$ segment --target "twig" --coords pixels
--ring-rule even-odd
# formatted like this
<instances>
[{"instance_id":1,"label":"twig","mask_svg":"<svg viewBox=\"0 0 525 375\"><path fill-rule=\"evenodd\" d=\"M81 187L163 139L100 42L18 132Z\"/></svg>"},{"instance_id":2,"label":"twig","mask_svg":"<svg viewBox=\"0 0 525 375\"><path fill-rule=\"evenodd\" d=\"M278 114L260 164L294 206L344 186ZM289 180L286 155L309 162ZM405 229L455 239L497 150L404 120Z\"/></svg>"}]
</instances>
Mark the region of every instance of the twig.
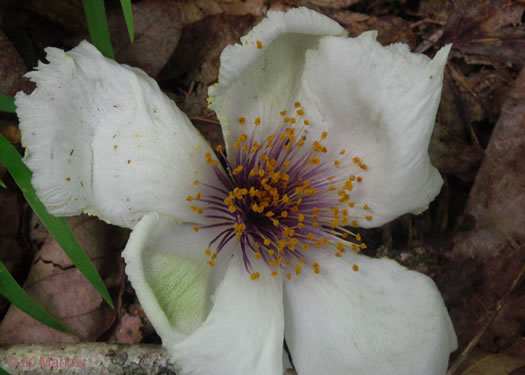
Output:
<instances>
[{"instance_id":1,"label":"twig","mask_svg":"<svg viewBox=\"0 0 525 375\"><path fill-rule=\"evenodd\" d=\"M6 345L0 346L0 365L12 374L48 374L52 371L64 371L68 374L98 374L103 375L133 373L175 375L175 369L169 361L168 353L159 345L134 345L95 343L52 343L54 344Z\"/></svg>"},{"instance_id":2,"label":"twig","mask_svg":"<svg viewBox=\"0 0 525 375\"><path fill-rule=\"evenodd\" d=\"M495 307L488 315L485 319L485 322L478 333L473 337L469 343L451 366L446 375L455 375L458 369L478 343L480 339L485 332L490 326L507 301L507 300L510 295L515 289L522 279L525 274L525 262L520 271L515 278L511 285L502 297L500 298Z\"/></svg>"},{"instance_id":3,"label":"twig","mask_svg":"<svg viewBox=\"0 0 525 375\"><path fill-rule=\"evenodd\" d=\"M135 345L97 343L65 343L0 345L0 366L7 370L12 374L21 375L41 375L58 372L73 375L79 374L86 375L142 374L163 375L176 375L175 366L170 362L168 352L159 345ZM284 375L296 375L294 370L285 370Z\"/></svg>"}]
</instances>

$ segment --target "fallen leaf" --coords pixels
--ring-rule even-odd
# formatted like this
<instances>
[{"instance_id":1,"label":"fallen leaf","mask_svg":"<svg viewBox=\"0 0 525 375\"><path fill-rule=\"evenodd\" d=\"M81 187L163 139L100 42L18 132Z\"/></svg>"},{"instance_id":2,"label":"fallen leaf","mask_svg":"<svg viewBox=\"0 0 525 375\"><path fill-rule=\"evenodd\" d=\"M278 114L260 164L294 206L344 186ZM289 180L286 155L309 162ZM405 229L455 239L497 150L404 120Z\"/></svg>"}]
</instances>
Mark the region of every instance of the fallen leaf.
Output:
<instances>
[{"instance_id":1,"label":"fallen leaf","mask_svg":"<svg viewBox=\"0 0 525 375\"><path fill-rule=\"evenodd\" d=\"M525 31L520 25L525 6L522 2L510 0L463 0L456 2L457 6L451 13L443 33L440 44L453 43L455 48L466 54L477 55L485 57L490 61L495 61L506 63L522 64L525 59Z\"/></svg>"},{"instance_id":2,"label":"fallen leaf","mask_svg":"<svg viewBox=\"0 0 525 375\"><path fill-rule=\"evenodd\" d=\"M140 317L125 313L119 320L115 329L113 333L106 342L110 343L133 344L139 344L143 337L141 331L143 325Z\"/></svg>"},{"instance_id":3,"label":"fallen leaf","mask_svg":"<svg viewBox=\"0 0 525 375\"><path fill-rule=\"evenodd\" d=\"M152 77L156 77L171 57L179 41L182 29L179 3L167 0L146 0L132 5L135 34L133 44L130 39L121 9L117 9L111 12L108 17L115 55L117 61L141 68Z\"/></svg>"},{"instance_id":4,"label":"fallen leaf","mask_svg":"<svg viewBox=\"0 0 525 375\"><path fill-rule=\"evenodd\" d=\"M32 86L27 80L24 80L22 76L26 73L27 69L23 61L5 34L0 29L0 93L13 96L19 90L25 89L30 91Z\"/></svg>"},{"instance_id":5,"label":"fallen leaf","mask_svg":"<svg viewBox=\"0 0 525 375\"><path fill-rule=\"evenodd\" d=\"M112 325L116 315L116 310L112 310L78 270L63 251L52 238L48 238L43 247L38 251L24 286L25 291L39 304L71 331L74 335L68 335L54 330L38 322L19 310L14 306L10 307L0 326L0 342L4 344L19 343L29 343L94 341ZM118 248L112 244L112 234L113 228L92 217L81 216L69 219L68 221L80 243L99 271L108 289L113 295L122 287L123 267Z\"/></svg>"},{"instance_id":6,"label":"fallen leaf","mask_svg":"<svg viewBox=\"0 0 525 375\"><path fill-rule=\"evenodd\" d=\"M525 185L525 138L523 134L525 119L525 69L520 72L502 107L501 115L494 129L481 166L470 193L465 212L466 220L471 223L469 230L464 230L455 237L454 255L459 256L471 256L488 259L494 257L510 248L518 248L525 245L525 194L523 194Z\"/></svg>"},{"instance_id":7,"label":"fallen leaf","mask_svg":"<svg viewBox=\"0 0 525 375\"><path fill-rule=\"evenodd\" d=\"M481 351L475 350L469 356L469 357L456 373L460 375L518 375L515 371L525 366L525 358L518 358L503 354L486 353Z\"/></svg>"},{"instance_id":8,"label":"fallen leaf","mask_svg":"<svg viewBox=\"0 0 525 375\"><path fill-rule=\"evenodd\" d=\"M348 32L350 36L355 37L368 30L378 30L378 35L377 40L383 45L388 45L394 43L401 42L409 45L410 49L414 49L416 45L416 39L410 27L409 23L401 18L392 16L379 17L369 16L364 14L345 11L340 11L330 12L325 13L343 25Z\"/></svg>"}]
</instances>

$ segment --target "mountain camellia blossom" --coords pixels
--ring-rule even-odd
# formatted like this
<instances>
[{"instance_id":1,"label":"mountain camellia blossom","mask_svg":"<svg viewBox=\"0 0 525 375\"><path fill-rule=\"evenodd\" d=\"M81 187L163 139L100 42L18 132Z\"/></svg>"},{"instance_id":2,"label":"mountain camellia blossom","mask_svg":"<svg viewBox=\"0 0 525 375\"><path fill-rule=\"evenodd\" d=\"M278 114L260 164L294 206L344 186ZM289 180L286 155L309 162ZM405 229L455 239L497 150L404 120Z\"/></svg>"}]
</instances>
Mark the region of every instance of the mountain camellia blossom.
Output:
<instances>
[{"instance_id":1,"label":"mountain camellia blossom","mask_svg":"<svg viewBox=\"0 0 525 375\"><path fill-rule=\"evenodd\" d=\"M54 47L46 49L49 64L40 63L37 70L27 74L38 86L31 95L17 94L16 103L29 168L33 171L34 187L49 210L56 215L94 214L107 222L134 229L123 254L127 264L126 272L145 311L180 371L178 375L281 375L283 371L283 343L285 339L299 375L435 375L445 374L450 353L457 347L455 332L440 294L431 279L387 259L373 259L357 253L366 246L355 227L377 227L405 213L421 213L439 192L443 180L431 164L427 150L440 98L444 66L451 46L443 47L433 59L411 53L404 43L381 47L372 31L352 39L336 21L301 7L284 13L272 12L236 45L223 50L218 83L209 89L209 104L221 122L226 147L213 151L189 120L143 71L106 59L86 41L67 53Z\"/></svg>"}]
</instances>

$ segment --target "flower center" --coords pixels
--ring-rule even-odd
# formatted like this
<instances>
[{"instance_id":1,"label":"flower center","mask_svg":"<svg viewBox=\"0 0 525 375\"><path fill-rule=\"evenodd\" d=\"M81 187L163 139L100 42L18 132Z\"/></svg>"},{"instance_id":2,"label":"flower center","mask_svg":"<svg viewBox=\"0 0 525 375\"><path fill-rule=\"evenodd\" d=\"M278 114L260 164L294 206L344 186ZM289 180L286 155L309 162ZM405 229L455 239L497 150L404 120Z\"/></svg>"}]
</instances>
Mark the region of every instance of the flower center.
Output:
<instances>
[{"instance_id":1,"label":"flower center","mask_svg":"<svg viewBox=\"0 0 525 375\"><path fill-rule=\"evenodd\" d=\"M217 193L204 196L200 193L187 197L191 210L213 220L212 224L194 227L195 231L213 228L222 228L220 232L210 243L205 252L210 259L207 264L214 267L216 258L227 243L234 240L239 241L245 266L253 281L261 276L252 267L253 261L263 261L270 266L272 277L282 272L291 280L293 274L299 275L304 266L312 267L315 273L321 273L321 265L308 261L308 251L325 251L339 257L349 249L355 252L366 247L359 234L348 228L358 226L358 220L372 220L369 207L352 201L350 193L359 186L368 168L358 157L348 157L345 150L339 151L340 159L328 156L328 148L323 144L328 135L325 131L318 140L307 142L306 129L310 122L304 118L304 111L298 101L295 105L294 116L288 117L286 109L280 113L284 123L275 133L262 140L250 139L243 133L233 145L232 155L227 159L220 145L216 150L225 167L223 169L210 153L204 154L207 162L213 165L218 181L216 186L205 185ZM258 117L253 120L254 126L259 126L262 120ZM238 119L240 127L246 124L246 119L242 117ZM300 118L302 122L301 128L296 126ZM357 272L359 267L353 264L352 269Z\"/></svg>"}]
</instances>

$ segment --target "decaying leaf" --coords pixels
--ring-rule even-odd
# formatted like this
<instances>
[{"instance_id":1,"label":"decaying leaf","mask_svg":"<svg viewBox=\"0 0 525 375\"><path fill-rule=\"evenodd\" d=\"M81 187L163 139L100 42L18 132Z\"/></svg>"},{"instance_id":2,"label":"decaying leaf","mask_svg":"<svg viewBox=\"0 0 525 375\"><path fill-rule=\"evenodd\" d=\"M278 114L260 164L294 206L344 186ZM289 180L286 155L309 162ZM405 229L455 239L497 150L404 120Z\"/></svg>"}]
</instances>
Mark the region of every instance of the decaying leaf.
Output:
<instances>
[{"instance_id":1,"label":"decaying leaf","mask_svg":"<svg viewBox=\"0 0 525 375\"><path fill-rule=\"evenodd\" d=\"M108 20L113 40L113 45L117 61L141 68L152 77L156 77L172 55L179 41L182 29L180 13L180 6L175 2L167 0L146 0L132 5L135 33L133 44L130 39L121 10L117 9L109 15Z\"/></svg>"},{"instance_id":2,"label":"decaying leaf","mask_svg":"<svg viewBox=\"0 0 525 375\"><path fill-rule=\"evenodd\" d=\"M525 370L525 358L519 358L499 353L500 354L489 353L478 351L473 351L468 359L457 372L458 375L519 375L518 371Z\"/></svg>"},{"instance_id":3,"label":"decaying leaf","mask_svg":"<svg viewBox=\"0 0 525 375\"><path fill-rule=\"evenodd\" d=\"M455 47L466 54L476 55L484 57L490 61L495 61L506 63L524 64L525 58L525 31L520 25L525 6L522 1L506 0L462 0L456 2L456 7L450 16L441 39L441 43L453 43Z\"/></svg>"},{"instance_id":4,"label":"decaying leaf","mask_svg":"<svg viewBox=\"0 0 525 375\"><path fill-rule=\"evenodd\" d=\"M379 17L371 16L359 13L344 11L337 11L332 13L328 13L331 17L343 25L349 33L350 36L357 36L365 31L374 30L378 30L378 41L385 46L393 43L400 42L408 44L411 49L415 48L416 44L416 39L410 27L408 22L398 17L391 16Z\"/></svg>"},{"instance_id":5,"label":"decaying leaf","mask_svg":"<svg viewBox=\"0 0 525 375\"><path fill-rule=\"evenodd\" d=\"M28 343L94 341L111 326L116 316L116 310L111 309L97 292L74 266L68 257L52 238L48 238L43 247L38 251L24 286L25 291L74 334L67 335L49 328L33 319L12 305L0 325L0 342L5 344L12 343ZM72 217L69 222L77 238L103 278L110 293L115 293L122 286L123 268L119 256L119 249L112 244L112 228L93 217Z\"/></svg>"},{"instance_id":6,"label":"decaying leaf","mask_svg":"<svg viewBox=\"0 0 525 375\"><path fill-rule=\"evenodd\" d=\"M481 166L470 194L465 213L469 222L473 221L471 230L464 232L456 237L454 253L459 256L473 256L483 258L490 258L498 255L502 252L525 245L525 194L523 194L525 185L525 138L523 137L525 120L525 70L522 70L508 96L502 108L500 117L493 132Z\"/></svg>"}]
</instances>

